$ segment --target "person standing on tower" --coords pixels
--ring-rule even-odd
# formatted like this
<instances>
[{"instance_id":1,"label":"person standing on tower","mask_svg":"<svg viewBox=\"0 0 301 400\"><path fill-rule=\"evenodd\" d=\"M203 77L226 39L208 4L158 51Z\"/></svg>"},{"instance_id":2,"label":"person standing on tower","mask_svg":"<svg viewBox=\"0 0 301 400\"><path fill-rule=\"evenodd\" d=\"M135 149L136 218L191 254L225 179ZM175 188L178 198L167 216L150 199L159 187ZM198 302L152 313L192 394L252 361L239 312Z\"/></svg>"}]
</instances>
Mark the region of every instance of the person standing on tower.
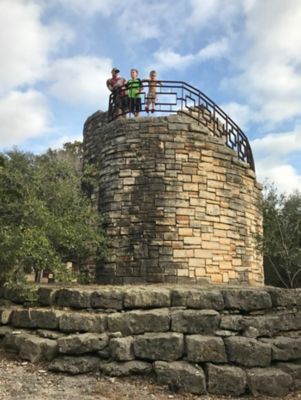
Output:
<instances>
[{"instance_id":1,"label":"person standing on tower","mask_svg":"<svg viewBox=\"0 0 301 400\"><path fill-rule=\"evenodd\" d=\"M123 77L119 76L120 70L117 68L113 68L111 72L112 77L105 82L108 88L113 94L113 101L109 106L109 114L114 117L123 114L127 112L128 108L128 98L126 94L125 86L128 82Z\"/></svg>"},{"instance_id":2,"label":"person standing on tower","mask_svg":"<svg viewBox=\"0 0 301 400\"><path fill-rule=\"evenodd\" d=\"M134 117L139 117L141 109L141 101L140 92L142 91L143 87L142 82L138 77L138 70L136 69L131 69L131 79L129 79L127 85L128 89L129 107L130 112L134 114L136 116Z\"/></svg>"}]
</instances>

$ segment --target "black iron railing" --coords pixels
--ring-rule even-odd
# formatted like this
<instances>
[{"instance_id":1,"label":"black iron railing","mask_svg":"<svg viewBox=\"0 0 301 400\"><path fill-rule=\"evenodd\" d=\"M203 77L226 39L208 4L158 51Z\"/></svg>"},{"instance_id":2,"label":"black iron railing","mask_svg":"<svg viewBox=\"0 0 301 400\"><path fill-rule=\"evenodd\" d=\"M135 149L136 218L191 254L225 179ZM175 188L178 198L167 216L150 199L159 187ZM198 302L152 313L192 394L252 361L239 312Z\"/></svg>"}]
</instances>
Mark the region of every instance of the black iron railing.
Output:
<instances>
[{"instance_id":1,"label":"black iron railing","mask_svg":"<svg viewBox=\"0 0 301 400\"><path fill-rule=\"evenodd\" d=\"M254 160L249 142L246 136L238 126L222 109L203 93L194 87L182 81L159 81L156 86L155 105L155 111L152 103L146 108L150 84L149 81L143 81L143 87L140 94L141 102L141 113L146 114L159 116L165 113L177 113L189 116L199 124L205 125L212 133L215 136L222 138L227 146L236 152L239 160L249 163L252 170L255 170ZM109 107L108 118L110 122L117 118L131 113L129 100L127 94L127 86L116 89L109 97Z\"/></svg>"}]
</instances>

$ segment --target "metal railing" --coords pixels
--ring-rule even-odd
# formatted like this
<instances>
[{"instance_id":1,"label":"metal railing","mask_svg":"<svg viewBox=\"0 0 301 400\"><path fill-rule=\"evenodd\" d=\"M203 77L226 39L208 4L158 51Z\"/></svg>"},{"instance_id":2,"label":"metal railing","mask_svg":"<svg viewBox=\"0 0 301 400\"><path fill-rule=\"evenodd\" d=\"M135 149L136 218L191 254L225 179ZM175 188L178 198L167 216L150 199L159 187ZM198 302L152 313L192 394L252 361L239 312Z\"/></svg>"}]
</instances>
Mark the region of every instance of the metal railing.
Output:
<instances>
[{"instance_id":1,"label":"metal railing","mask_svg":"<svg viewBox=\"0 0 301 400\"><path fill-rule=\"evenodd\" d=\"M143 87L140 94L141 104L141 109L140 113L154 115L159 116L165 113L171 114L175 113L187 115L199 124L206 126L213 135L223 139L226 146L235 151L239 160L249 163L251 169L255 170L254 160L249 142L246 136L236 123L216 104L202 92L185 82L179 81L158 81L156 86L155 107L153 111L153 103L149 104L149 109L146 108L149 89L149 81L142 81ZM121 116L125 116L133 111L127 95L127 86L116 89L110 96L109 101L108 121L110 122Z\"/></svg>"}]
</instances>

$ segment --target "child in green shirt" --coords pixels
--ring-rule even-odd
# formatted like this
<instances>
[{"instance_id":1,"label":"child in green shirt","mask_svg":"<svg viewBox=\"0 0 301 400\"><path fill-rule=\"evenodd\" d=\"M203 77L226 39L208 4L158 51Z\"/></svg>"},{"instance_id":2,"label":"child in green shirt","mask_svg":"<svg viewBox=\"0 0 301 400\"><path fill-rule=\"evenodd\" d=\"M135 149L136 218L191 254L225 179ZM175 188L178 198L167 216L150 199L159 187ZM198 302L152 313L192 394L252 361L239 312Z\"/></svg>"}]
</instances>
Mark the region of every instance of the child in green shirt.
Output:
<instances>
[{"instance_id":1,"label":"child in green shirt","mask_svg":"<svg viewBox=\"0 0 301 400\"><path fill-rule=\"evenodd\" d=\"M134 113L135 117L139 117L141 109L141 100L140 93L142 90L143 86L141 81L138 77L138 70L136 69L131 69L131 79L128 80L127 85L128 91L129 107L130 113Z\"/></svg>"}]
</instances>

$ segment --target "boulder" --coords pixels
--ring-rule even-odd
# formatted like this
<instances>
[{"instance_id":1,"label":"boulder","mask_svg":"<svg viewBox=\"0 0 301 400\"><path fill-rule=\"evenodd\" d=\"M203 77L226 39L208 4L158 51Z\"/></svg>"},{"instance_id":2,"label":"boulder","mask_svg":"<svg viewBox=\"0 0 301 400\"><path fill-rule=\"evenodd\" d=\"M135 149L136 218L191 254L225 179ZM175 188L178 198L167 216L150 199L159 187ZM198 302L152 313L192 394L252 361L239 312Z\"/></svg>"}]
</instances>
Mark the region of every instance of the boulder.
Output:
<instances>
[{"instance_id":1,"label":"boulder","mask_svg":"<svg viewBox=\"0 0 301 400\"><path fill-rule=\"evenodd\" d=\"M293 378L294 384L294 390L301 390L301 364L300 362L296 363L290 362L280 362L276 364L276 367L282 370L287 373Z\"/></svg>"},{"instance_id":2,"label":"boulder","mask_svg":"<svg viewBox=\"0 0 301 400\"><path fill-rule=\"evenodd\" d=\"M130 311L126 313L115 313L108 316L108 327L109 331L114 332L120 332L126 336L148 332L163 332L169 330L170 322L170 313L168 309L156 309L154 310L138 310Z\"/></svg>"},{"instance_id":3,"label":"boulder","mask_svg":"<svg viewBox=\"0 0 301 400\"><path fill-rule=\"evenodd\" d=\"M12 311L10 321L12 326L20 328L32 328L53 329L57 329L59 325L59 319L61 312L57 310L37 309L16 309Z\"/></svg>"},{"instance_id":4,"label":"boulder","mask_svg":"<svg viewBox=\"0 0 301 400\"><path fill-rule=\"evenodd\" d=\"M6 307L4 308L0 308L0 325L5 325L9 323L12 311L13 311L13 308L11 307Z\"/></svg>"},{"instance_id":5,"label":"boulder","mask_svg":"<svg viewBox=\"0 0 301 400\"><path fill-rule=\"evenodd\" d=\"M186 335L186 346L187 360L193 362L203 362L226 363L227 359L224 343L222 338L217 337L213 336L193 335Z\"/></svg>"},{"instance_id":6,"label":"boulder","mask_svg":"<svg viewBox=\"0 0 301 400\"><path fill-rule=\"evenodd\" d=\"M44 338L41 338L33 335L29 335L26 337L21 339L20 344L19 357L24 360L27 360L33 363L45 360L50 362L57 355L58 351L58 346L56 341Z\"/></svg>"},{"instance_id":7,"label":"boulder","mask_svg":"<svg viewBox=\"0 0 301 400\"><path fill-rule=\"evenodd\" d=\"M65 356L54 359L49 365L48 368L51 371L68 373L73 375L86 373L94 371L98 371L100 366L100 361L98 357L90 356L83 356L77 357Z\"/></svg>"},{"instance_id":8,"label":"boulder","mask_svg":"<svg viewBox=\"0 0 301 400\"><path fill-rule=\"evenodd\" d=\"M56 304L63 307L68 307L72 308L81 309L90 308L91 306L91 291L75 289L58 289L56 295Z\"/></svg>"},{"instance_id":9,"label":"boulder","mask_svg":"<svg viewBox=\"0 0 301 400\"><path fill-rule=\"evenodd\" d=\"M138 361L128 361L126 362L117 362L101 363L100 368L101 372L106 375L113 376L119 376L140 375L144 375L149 374L152 370L152 364L146 362Z\"/></svg>"},{"instance_id":10,"label":"boulder","mask_svg":"<svg viewBox=\"0 0 301 400\"><path fill-rule=\"evenodd\" d=\"M124 307L128 309L139 308L157 308L170 307L171 304L170 291L169 289L152 287L150 288L135 288L127 290L124 294Z\"/></svg>"},{"instance_id":11,"label":"boulder","mask_svg":"<svg viewBox=\"0 0 301 400\"><path fill-rule=\"evenodd\" d=\"M57 290L51 287L39 287L37 292L38 296L38 303L43 306L50 306L55 305L56 301L56 296Z\"/></svg>"},{"instance_id":12,"label":"boulder","mask_svg":"<svg viewBox=\"0 0 301 400\"><path fill-rule=\"evenodd\" d=\"M124 337L122 338L112 338L110 341L109 345L112 359L119 361L126 361L133 360L135 357L133 349L133 337Z\"/></svg>"},{"instance_id":13,"label":"boulder","mask_svg":"<svg viewBox=\"0 0 301 400\"><path fill-rule=\"evenodd\" d=\"M181 288L177 288L172 290L171 294L172 306L183 306L188 308L199 309L205 309L222 310L224 307L224 301L223 296L220 290L213 290L195 289Z\"/></svg>"},{"instance_id":14,"label":"boulder","mask_svg":"<svg viewBox=\"0 0 301 400\"><path fill-rule=\"evenodd\" d=\"M275 368L255 368L247 371L247 378L249 389L252 395L256 396L259 395L274 396L278 396L278 397L287 395L293 386L293 378L287 373L279 369Z\"/></svg>"},{"instance_id":15,"label":"boulder","mask_svg":"<svg viewBox=\"0 0 301 400\"><path fill-rule=\"evenodd\" d=\"M183 339L183 335L176 333L147 333L145 334L134 337L133 347L136 358L151 360L155 360L172 361L176 360L182 357L184 344Z\"/></svg>"},{"instance_id":16,"label":"boulder","mask_svg":"<svg viewBox=\"0 0 301 400\"><path fill-rule=\"evenodd\" d=\"M271 297L267 291L262 289L227 289L222 291L223 295L226 309L235 309L249 312L249 311L265 309L271 309L272 305Z\"/></svg>"},{"instance_id":17,"label":"boulder","mask_svg":"<svg viewBox=\"0 0 301 400\"><path fill-rule=\"evenodd\" d=\"M171 362L169 363L161 361L154 362L154 368L158 382L162 384L167 385L173 390L183 389L183 391L201 395L206 393L206 382L204 373L201 367L193 366L187 362L181 361Z\"/></svg>"},{"instance_id":18,"label":"boulder","mask_svg":"<svg viewBox=\"0 0 301 400\"><path fill-rule=\"evenodd\" d=\"M94 314L75 312L64 312L61 316L59 320L59 329L64 332L94 332L101 333L106 331L107 327L107 314Z\"/></svg>"},{"instance_id":19,"label":"boulder","mask_svg":"<svg viewBox=\"0 0 301 400\"><path fill-rule=\"evenodd\" d=\"M271 362L271 345L264 343L258 341L258 340L250 338L234 336L235 337L230 337L224 338L224 341L229 361L247 367L254 367L258 366L262 367L269 366Z\"/></svg>"},{"instance_id":20,"label":"boulder","mask_svg":"<svg viewBox=\"0 0 301 400\"><path fill-rule=\"evenodd\" d=\"M76 354L74 355L88 353L101 350L105 348L108 344L108 336L105 334L86 333L82 334L76 334L63 337L57 340L59 351L60 353L69 354Z\"/></svg>"},{"instance_id":21,"label":"boulder","mask_svg":"<svg viewBox=\"0 0 301 400\"><path fill-rule=\"evenodd\" d=\"M226 365L220 366L212 364L207 364L208 386L208 392L214 394L221 395L225 395L238 396L242 394L246 391L247 384L247 380L245 371L239 367Z\"/></svg>"},{"instance_id":22,"label":"boulder","mask_svg":"<svg viewBox=\"0 0 301 400\"><path fill-rule=\"evenodd\" d=\"M262 339L262 343L268 343L272 348L272 359L280 361L287 361L301 359L301 337L297 338L280 336L272 339Z\"/></svg>"},{"instance_id":23,"label":"boulder","mask_svg":"<svg viewBox=\"0 0 301 400\"><path fill-rule=\"evenodd\" d=\"M91 305L93 308L108 309L122 310L123 306L123 297L124 295L123 290L119 289L109 288L110 289L104 288L100 289L102 290L97 290L91 293Z\"/></svg>"},{"instance_id":24,"label":"boulder","mask_svg":"<svg viewBox=\"0 0 301 400\"><path fill-rule=\"evenodd\" d=\"M211 333L218 329L220 321L220 315L217 311L211 310L179 310L171 312L171 330L175 332L179 332L195 334L202 333Z\"/></svg>"}]
</instances>

